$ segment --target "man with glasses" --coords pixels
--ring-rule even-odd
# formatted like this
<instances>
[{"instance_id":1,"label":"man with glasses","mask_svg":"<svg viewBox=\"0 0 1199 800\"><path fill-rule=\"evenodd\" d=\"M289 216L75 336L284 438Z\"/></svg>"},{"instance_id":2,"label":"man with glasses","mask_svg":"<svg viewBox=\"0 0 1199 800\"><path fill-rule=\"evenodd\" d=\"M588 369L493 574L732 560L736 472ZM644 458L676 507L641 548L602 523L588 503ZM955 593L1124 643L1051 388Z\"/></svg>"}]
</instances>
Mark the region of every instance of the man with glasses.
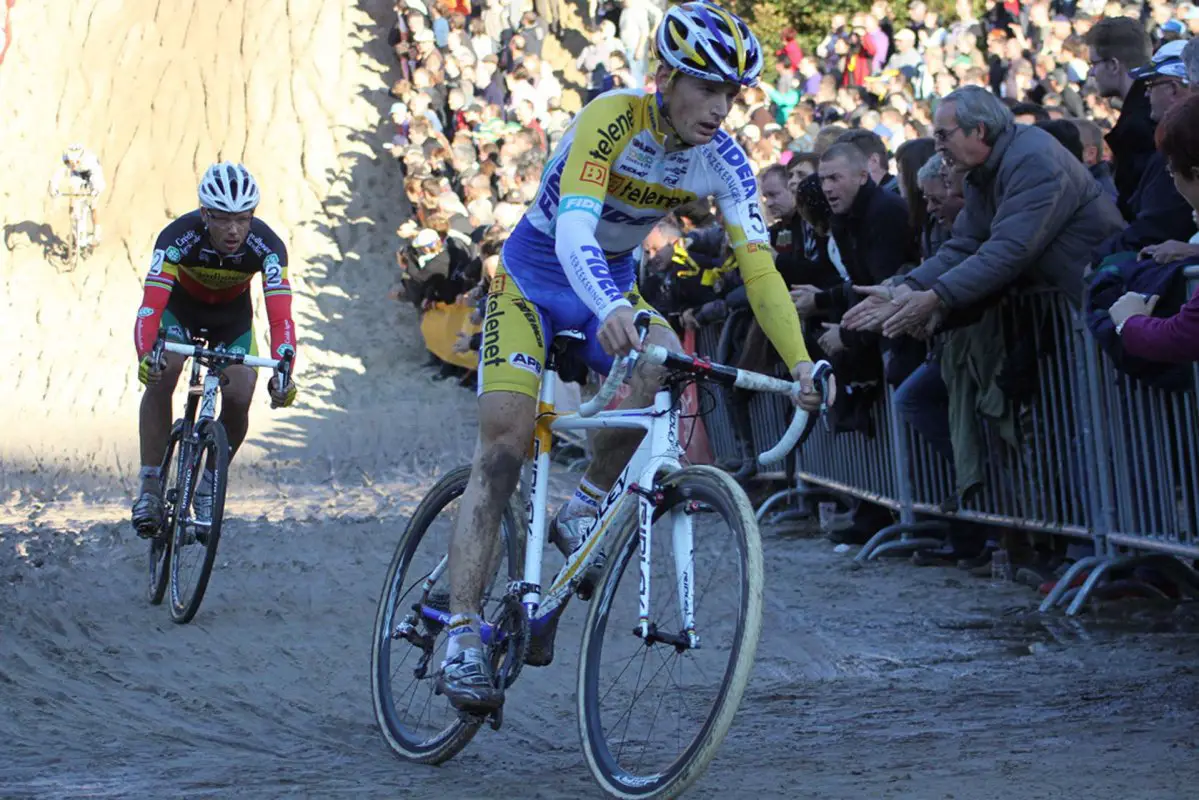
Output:
<instances>
[{"instance_id":1,"label":"man with glasses","mask_svg":"<svg viewBox=\"0 0 1199 800\"><path fill-rule=\"evenodd\" d=\"M1128 199L1126 213L1133 215L1130 223L1123 231L1107 240L1096 252L1096 261L1118 253L1138 253L1144 248L1172 240L1187 241L1196 230L1191 207L1176 188L1161 154L1155 151L1147 162L1136 189ZM1148 65L1133 71L1132 78L1144 82L1149 102L1151 120L1156 123L1163 119L1167 112L1192 93L1182 53L1186 43L1182 41L1172 41L1159 48Z\"/></svg>"},{"instance_id":2,"label":"man with glasses","mask_svg":"<svg viewBox=\"0 0 1199 800\"><path fill-rule=\"evenodd\" d=\"M1097 22L1087 35L1090 65L1089 75L1102 97L1122 100L1121 114L1114 128L1105 136L1112 153L1113 179L1117 188L1119 208L1127 220L1132 221L1136 215L1128 207L1129 200L1136 190L1147 163L1154 153L1154 123L1150 115L1149 100L1144 81L1134 77L1133 71L1148 62L1151 53L1149 37L1144 27L1139 21L1125 17L1106 17Z\"/></svg>"},{"instance_id":3,"label":"man with glasses","mask_svg":"<svg viewBox=\"0 0 1199 800\"><path fill-rule=\"evenodd\" d=\"M993 298L1022 276L1062 290L1077 304L1081 304L1083 270L1094 247L1124 227L1118 210L1082 163L1041 128L1015 124L1010 110L994 94L980 87L968 86L947 95L933 116L935 147L950 168L965 173L965 209L955 222L950 239L897 285L862 287L858 290L868 299L846 312L841 325L851 330L881 330L886 337L913 335L923 337L936 330L948 311L966 308Z\"/></svg>"}]
</instances>

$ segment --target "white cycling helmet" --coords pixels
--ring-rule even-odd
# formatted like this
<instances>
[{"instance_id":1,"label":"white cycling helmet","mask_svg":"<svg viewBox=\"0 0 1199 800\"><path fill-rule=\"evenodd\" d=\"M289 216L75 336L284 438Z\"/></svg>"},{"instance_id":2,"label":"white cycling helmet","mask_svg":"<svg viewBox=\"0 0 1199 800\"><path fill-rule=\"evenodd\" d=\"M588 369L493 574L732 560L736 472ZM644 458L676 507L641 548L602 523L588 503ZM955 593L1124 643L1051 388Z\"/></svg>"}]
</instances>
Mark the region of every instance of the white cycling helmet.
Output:
<instances>
[{"instance_id":1,"label":"white cycling helmet","mask_svg":"<svg viewBox=\"0 0 1199 800\"><path fill-rule=\"evenodd\" d=\"M63 154L62 159L64 163L67 163L80 160L84 154L84 148L82 144L74 143L68 146Z\"/></svg>"},{"instance_id":2,"label":"white cycling helmet","mask_svg":"<svg viewBox=\"0 0 1199 800\"><path fill-rule=\"evenodd\" d=\"M761 46L746 24L736 15L706 0L697 0L669 7L655 34L655 47L660 58L673 69L703 80L753 86L757 84L763 65Z\"/></svg>"},{"instance_id":3,"label":"white cycling helmet","mask_svg":"<svg viewBox=\"0 0 1199 800\"><path fill-rule=\"evenodd\" d=\"M209 166L199 184L199 200L201 207L231 213L239 213L252 210L258 205L260 196L256 181L242 164L226 161Z\"/></svg>"}]
</instances>

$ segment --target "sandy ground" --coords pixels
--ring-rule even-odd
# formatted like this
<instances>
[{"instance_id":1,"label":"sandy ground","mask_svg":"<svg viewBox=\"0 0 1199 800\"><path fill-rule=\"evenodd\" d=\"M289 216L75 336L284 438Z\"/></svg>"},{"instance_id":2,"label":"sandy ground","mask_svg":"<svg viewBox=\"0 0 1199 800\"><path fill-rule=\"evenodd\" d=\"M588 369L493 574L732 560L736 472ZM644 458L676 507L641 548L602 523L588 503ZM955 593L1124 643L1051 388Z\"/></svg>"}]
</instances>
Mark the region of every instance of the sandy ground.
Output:
<instances>
[{"instance_id":1,"label":"sandy ground","mask_svg":"<svg viewBox=\"0 0 1199 800\"><path fill-rule=\"evenodd\" d=\"M387 301L400 187L395 168L375 155L390 62L384 39L390 2L53 0L15 4L13 42L0 73L4 247L0 247L0 367L6 378L0 418L0 797L350 797L595 796L578 748L573 699L581 609L562 623L558 660L513 688L503 730L482 732L465 752L441 769L408 765L391 757L374 727L368 677L371 625L384 572L407 515L440 473L464 460L474 439L470 393L427 380L411 314ZM768 603L757 667L734 728L694 796L853 798L1190 797L1199 774L1194 611L1140 607L1082 621L1036 617L1028 590L995 586L954 571L887 562L856 571L825 543L767 533ZM263 391L257 399L250 439L236 462L217 571L197 620L181 628L143 599L144 548L125 523L135 467L137 387L130 330L153 237L171 217L192 207L198 171L216 157L245 160L265 187L262 214L290 243L301 343L302 402L292 410L271 413ZM81 271L64 275L46 253L65 224L65 209L44 198L45 186L64 145L74 139L99 149L111 184L101 209L107 239Z\"/></svg>"}]
</instances>

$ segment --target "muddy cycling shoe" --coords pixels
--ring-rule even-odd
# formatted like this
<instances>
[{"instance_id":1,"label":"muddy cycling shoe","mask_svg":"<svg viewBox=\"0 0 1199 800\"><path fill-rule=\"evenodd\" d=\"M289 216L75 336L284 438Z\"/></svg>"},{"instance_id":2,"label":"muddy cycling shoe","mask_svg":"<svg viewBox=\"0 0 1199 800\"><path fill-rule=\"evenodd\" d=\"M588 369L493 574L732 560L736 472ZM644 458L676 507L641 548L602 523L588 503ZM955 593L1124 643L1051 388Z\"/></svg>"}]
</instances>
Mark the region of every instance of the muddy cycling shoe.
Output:
<instances>
[{"instance_id":1,"label":"muddy cycling shoe","mask_svg":"<svg viewBox=\"0 0 1199 800\"><path fill-rule=\"evenodd\" d=\"M192 507L195 521L199 523L207 524L211 524L214 503L212 491L204 492L197 490L193 497Z\"/></svg>"},{"instance_id":2,"label":"muddy cycling shoe","mask_svg":"<svg viewBox=\"0 0 1199 800\"><path fill-rule=\"evenodd\" d=\"M496 684L493 668L481 648L466 648L444 663L436 679L435 688L437 694L445 695L455 709L468 714L485 715L502 707L504 700L504 690Z\"/></svg>"},{"instance_id":3,"label":"muddy cycling shoe","mask_svg":"<svg viewBox=\"0 0 1199 800\"><path fill-rule=\"evenodd\" d=\"M143 492L132 508L132 524L139 537L149 539L158 535L162 525L164 508L162 499L155 492Z\"/></svg>"},{"instance_id":4,"label":"muddy cycling shoe","mask_svg":"<svg viewBox=\"0 0 1199 800\"><path fill-rule=\"evenodd\" d=\"M212 521L214 500L211 490L207 492L197 489L194 494L192 503L193 517L198 526L194 530L194 540L207 548L208 542L208 531Z\"/></svg>"}]
</instances>

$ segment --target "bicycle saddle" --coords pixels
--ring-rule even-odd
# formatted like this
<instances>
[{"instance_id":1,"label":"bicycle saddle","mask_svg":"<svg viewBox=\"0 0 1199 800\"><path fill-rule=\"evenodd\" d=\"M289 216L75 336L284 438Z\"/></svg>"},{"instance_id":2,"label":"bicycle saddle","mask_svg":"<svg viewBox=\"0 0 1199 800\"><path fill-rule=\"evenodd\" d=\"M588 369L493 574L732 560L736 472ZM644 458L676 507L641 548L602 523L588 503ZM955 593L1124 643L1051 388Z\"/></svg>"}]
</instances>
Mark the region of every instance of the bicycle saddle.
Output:
<instances>
[{"instance_id":1,"label":"bicycle saddle","mask_svg":"<svg viewBox=\"0 0 1199 800\"><path fill-rule=\"evenodd\" d=\"M564 351L573 342L580 341L584 341L586 337L583 332L575 329L564 329L557 332L554 336L552 344L554 348L560 352Z\"/></svg>"}]
</instances>

